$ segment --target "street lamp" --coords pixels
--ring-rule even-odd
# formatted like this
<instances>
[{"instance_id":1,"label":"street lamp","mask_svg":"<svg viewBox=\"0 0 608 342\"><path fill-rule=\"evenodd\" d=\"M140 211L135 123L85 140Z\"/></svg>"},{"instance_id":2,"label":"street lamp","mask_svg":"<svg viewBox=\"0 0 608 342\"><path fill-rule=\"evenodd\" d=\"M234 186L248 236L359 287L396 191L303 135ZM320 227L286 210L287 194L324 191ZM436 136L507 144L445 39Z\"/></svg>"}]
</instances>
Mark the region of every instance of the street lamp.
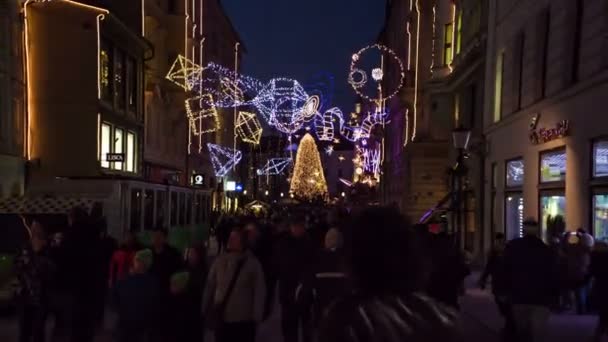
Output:
<instances>
[{"instance_id":1,"label":"street lamp","mask_svg":"<svg viewBox=\"0 0 608 342\"><path fill-rule=\"evenodd\" d=\"M458 152L456 165L452 171L452 206L455 210L455 213L453 221L453 225L456 234L455 239L456 245L460 248L463 229L462 230L463 188L463 177L466 170L463 164L465 151L468 147L470 140L471 130L460 126L452 131L453 145Z\"/></svg>"}]
</instances>

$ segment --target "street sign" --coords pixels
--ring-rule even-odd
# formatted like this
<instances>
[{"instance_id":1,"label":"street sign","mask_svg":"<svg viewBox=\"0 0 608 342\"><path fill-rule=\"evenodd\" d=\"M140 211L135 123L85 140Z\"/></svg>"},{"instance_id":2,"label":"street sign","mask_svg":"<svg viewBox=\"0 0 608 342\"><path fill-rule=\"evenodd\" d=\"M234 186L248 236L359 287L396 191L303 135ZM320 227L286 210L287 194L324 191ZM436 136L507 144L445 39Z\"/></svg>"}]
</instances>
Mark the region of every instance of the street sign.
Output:
<instances>
[{"instance_id":1,"label":"street sign","mask_svg":"<svg viewBox=\"0 0 608 342\"><path fill-rule=\"evenodd\" d=\"M205 178L203 174L194 174L192 177L192 184L195 186L204 186L205 184Z\"/></svg>"},{"instance_id":2,"label":"street sign","mask_svg":"<svg viewBox=\"0 0 608 342\"><path fill-rule=\"evenodd\" d=\"M107 153L106 156L106 161L109 162L124 162L125 156L125 154L123 153Z\"/></svg>"}]
</instances>

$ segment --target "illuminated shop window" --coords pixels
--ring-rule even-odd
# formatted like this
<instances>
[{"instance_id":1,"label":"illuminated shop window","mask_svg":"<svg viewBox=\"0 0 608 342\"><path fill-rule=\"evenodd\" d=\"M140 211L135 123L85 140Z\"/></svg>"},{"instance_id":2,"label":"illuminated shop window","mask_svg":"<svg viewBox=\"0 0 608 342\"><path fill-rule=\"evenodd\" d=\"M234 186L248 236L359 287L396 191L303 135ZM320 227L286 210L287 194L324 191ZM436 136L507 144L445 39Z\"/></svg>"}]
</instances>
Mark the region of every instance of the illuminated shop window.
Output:
<instances>
[{"instance_id":1,"label":"illuminated shop window","mask_svg":"<svg viewBox=\"0 0 608 342\"><path fill-rule=\"evenodd\" d=\"M593 177L604 177L608 176L608 141L599 141L594 143L593 148Z\"/></svg>"},{"instance_id":2,"label":"illuminated shop window","mask_svg":"<svg viewBox=\"0 0 608 342\"><path fill-rule=\"evenodd\" d=\"M542 153L540 158L541 158L540 168L541 176L541 183L554 182L565 181L566 175L566 152L564 148L559 150L551 151Z\"/></svg>"},{"instance_id":3,"label":"illuminated shop window","mask_svg":"<svg viewBox=\"0 0 608 342\"><path fill-rule=\"evenodd\" d=\"M506 187L518 187L523 186L524 178L524 164L523 159L519 159L515 160L511 160L506 163Z\"/></svg>"},{"instance_id":4,"label":"illuminated shop window","mask_svg":"<svg viewBox=\"0 0 608 342\"><path fill-rule=\"evenodd\" d=\"M100 158L101 162L101 166L104 168L109 168L110 164L107 160L107 154L111 152L111 126L105 123L101 125L101 154Z\"/></svg>"},{"instance_id":5,"label":"illuminated shop window","mask_svg":"<svg viewBox=\"0 0 608 342\"><path fill-rule=\"evenodd\" d=\"M444 65L448 66L451 65L453 57L453 23L450 23L445 25L444 38Z\"/></svg>"},{"instance_id":6,"label":"illuminated shop window","mask_svg":"<svg viewBox=\"0 0 608 342\"><path fill-rule=\"evenodd\" d=\"M123 153L124 153L123 149L124 139L124 130L123 130L119 128L115 128L114 133L114 153L118 154ZM113 162L113 169L118 170L123 170L123 162Z\"/></svg>"},{"instance_id":7,"label":"illuminated shop window","mask_svg":"<svg viewBox=\"0 0 608 342\"><path fill-rule=\"evenodd\" d=\"M565 231L566 219L566 200L564 195L549 195L547 196L541 196L540 200L541 210L541 236L546 242L553 237L558 236Z\"/></svg>"},{"instance_id":8,"label":"illuminated shop window","mask_svg":"<svg viewBox=\"0 0 608 342\"><path fill-rule=\"evenodd\" d=\"M608 194L601 194L593 196L593 231L596 240L600 240L608 242Z\"/></svg>"},{"instance_id":9,"label":"illuminated shop window","mask_svg":"<svg viewBox=\"0 0 608 342\"><path fill-rule=\"evenodd\" d=\"M111 47L106 41L102 41L101 45L100 56L100 80L101 98L106 101L112 103L113 86L112 88L111 76L113 72L112 61Z\"/></svg>"},{"instance_id":10,"label":"illuminated shop window","mask_svg":"<svg viewBox=\"0 0 608 342\"><path fill-rule=\"evenodd\" d=\"M135 172L136 158L136 151L135 147L136 145L135 134L131 132L127 132L126 151L126 171L131 172Z\"/></svg>"},{"instance_id":11,"label":"illuminated shop window","mask_svg":"<svg viewBox=\"0 0 608 342\"><path fill-rule=\"evenodd\" d=\"M523 216L524 204L523 197L522 193L511 193L506 196L505 205L505 220L506 236L508 240L510 240L524 236L523 235Z\"/></svg>"}]
</instances>

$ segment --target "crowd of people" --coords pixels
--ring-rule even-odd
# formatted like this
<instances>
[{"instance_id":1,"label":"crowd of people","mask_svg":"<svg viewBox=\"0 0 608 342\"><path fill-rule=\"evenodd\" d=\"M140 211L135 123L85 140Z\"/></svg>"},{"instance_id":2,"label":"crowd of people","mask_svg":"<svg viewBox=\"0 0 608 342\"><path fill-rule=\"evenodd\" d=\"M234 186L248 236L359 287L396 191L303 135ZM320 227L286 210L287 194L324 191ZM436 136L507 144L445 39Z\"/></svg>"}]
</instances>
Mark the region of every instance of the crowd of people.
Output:
<instances>
[{"instance_id":1,"label":"crowd of people","mask_svg":"<svg viewBox=\"0 0 608 342\"><path fill-rule=\"evenodd\" d=\"M54 316L53 341L87 342L92 340L104 323L104 310L108 305L116 313L115 336L117 341L204 341L205 329L214 331L216 342L254 342L259 325L273 315L274 308L280 309L281 331L284 342L429 341L461 341L458 297L464 292L464 279L472 273L465 255L446 232L431 232L424 226L411 226L395 208L373 207L350 211L339 208L290 207L259 217L251 215L223 215L213 224L219 248L217 255L210 255L203 240L182 252L169 245L166 230L155 229L150 246L141 245L134 234L128 234L120 246L107 235L103 217L95 210L89 214L77 207L70 212L67 229L51 238L38 222L27 223L31 240L16 259L16 268L20 283L20 341L45 341L46 318ZM526 222L525 236L507 243L499 236L480 281L484 288L489 277L498 306L505 319L505 339L513 341L536 341L552 307L569 304L570 293L584 293L592 280L595 288L607 288L606 254L597 250L601 243L596 243L594 251L580 254L589 256L589 266L581 278L561 277L561 271L573 268L567 257L575 244L587 244L583 231L558 246L547 246L536 234L538 226L533 222ZM606 331L606 299L599 294L595 301L601 317L598 337ZM584 300L579 300L581 310L585 311Z\"/></svg>"}]
</instances>

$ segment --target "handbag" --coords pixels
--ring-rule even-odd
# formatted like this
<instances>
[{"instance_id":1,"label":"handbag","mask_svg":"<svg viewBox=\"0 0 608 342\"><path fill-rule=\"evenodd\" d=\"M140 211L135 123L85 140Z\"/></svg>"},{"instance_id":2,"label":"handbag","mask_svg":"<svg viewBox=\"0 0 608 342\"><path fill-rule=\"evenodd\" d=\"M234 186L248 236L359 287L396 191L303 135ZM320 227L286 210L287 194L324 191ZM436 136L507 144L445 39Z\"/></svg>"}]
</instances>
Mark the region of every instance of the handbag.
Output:
<instances>
[{"instance_id":1,"label":"handbag","mask_svg":"<svg viewBox=\"0 0 608 342\"><path fill-rule=\"evenodd\" d=\"M210 311L205 318L205 323L208 328L212 330L217 329L223 321L223 317L227 304L234 289L238 278L241 271L246 261L246 258L244 258L239 261L237 265L234 273L230 281L228 286L227 291L224 297L219 303L215 303L212 307Z\"/></svg>"}]
</instances>

